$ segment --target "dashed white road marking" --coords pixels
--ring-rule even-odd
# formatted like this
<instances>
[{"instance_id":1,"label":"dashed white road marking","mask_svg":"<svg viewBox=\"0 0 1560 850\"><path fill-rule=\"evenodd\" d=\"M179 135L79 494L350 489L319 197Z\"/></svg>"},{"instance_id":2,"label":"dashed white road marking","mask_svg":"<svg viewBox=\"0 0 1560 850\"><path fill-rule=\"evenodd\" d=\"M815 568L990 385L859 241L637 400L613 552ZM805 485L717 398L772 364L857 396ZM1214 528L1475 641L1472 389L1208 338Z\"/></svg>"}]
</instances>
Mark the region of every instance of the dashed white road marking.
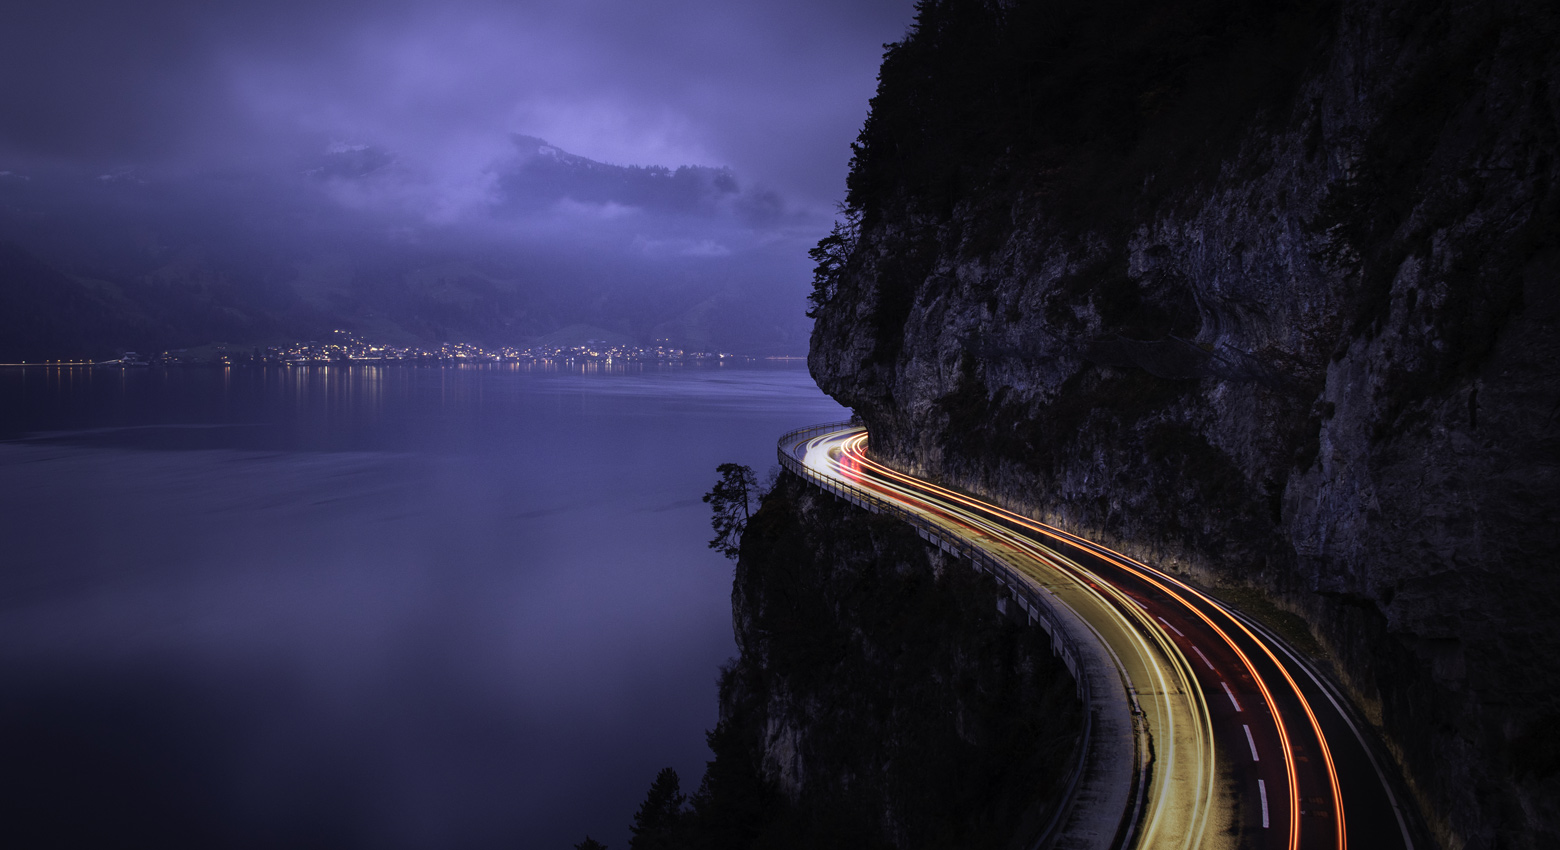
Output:
<instances>
[{"instance_id":1,"label":"dashed white road marking","mask_svg":"<svg viewBox=\"0 0 1560 850\"><path fill-rule=\"evenodd\" d=\"M1259 796L1261 800L1262 822L1263 828L1269 828L1269 812L1267 798L1265 790L1265 782L1259 778L1258 782L1259 788Z\"/></svg>"},{"instance_id":2,"label":"dashed white road marking","mask_svg":"<svg viewBox=\"0 0 1560 850\"><path fill-rule=\"evenodd\" d=\"M1214 666L1211 662L1202 652L1199 648L1194 645L1192 647L1194 651L1204 662L1210 670L1215 670Z\"/></svg>"},{"instance_id":3,"label":"dashed white road marking","mask_svg":"<svg viewBox=\"0 0 1560 850\"><path fill-rule=\"evenodd\" d=\"M1241 713L1242 709L1229 686L1226 682L1221 681L1221 685L1225 691L1236 711Z\"/></svg>"},{"instance_id":4,"label":"dashed white road marking","mask_svg":"<svg viewBox=\"0 0 1560 850\"><path fill-rule=\"evenodd\" d=\"M1178 636L1185 637L1184 633L1173 625L1172 625L1161 616L1156 618L1167 627L1176 633Z\"/></svg>"},{"instance_id":5,"label":"dashed white road marking","mask_svg":"<svg viewBox=\"0 0 1560 850\"><path fill-rule=\"evenodd\" d=\"M1249 745L1253 761L1260 761L1251 731L1248 725L1242 725Z\"/></svg>"}]
</instances>

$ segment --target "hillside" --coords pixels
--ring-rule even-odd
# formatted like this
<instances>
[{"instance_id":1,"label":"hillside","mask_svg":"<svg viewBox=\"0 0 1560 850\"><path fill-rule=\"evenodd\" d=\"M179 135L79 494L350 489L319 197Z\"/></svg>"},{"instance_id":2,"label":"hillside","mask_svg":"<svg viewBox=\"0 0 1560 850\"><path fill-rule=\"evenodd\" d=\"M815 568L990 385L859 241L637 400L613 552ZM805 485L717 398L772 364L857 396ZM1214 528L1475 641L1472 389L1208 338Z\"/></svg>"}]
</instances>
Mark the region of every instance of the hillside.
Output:
<instances>
[{"instance_id":1,"label":"hillside","mask_svg":"<svg viewBox=\"0 0 1560 850\"><path fill-rule=\"evenodd\" d=\"M801 233L811 232L805 214L786 211L781 199L716 167L615 166L572 155L532 137L516 136L505 154L477 169L483 190L457 211L430 210L419 198L430 178L415 164L373 146L352 146L269 170L258 165L217 172L115 171L98 175L77 169L0 170L0 308L0 347L13 359L107 357L122 349L159 350L223 341L246 347L286 338L310 339L337 327L395 345L462 341L487 346L521 345L574 324L588 324L642 344L668 335L687 345L751 354L802 353L808 328L799 298L806 285Z\"/></svg>"}]
</instances>

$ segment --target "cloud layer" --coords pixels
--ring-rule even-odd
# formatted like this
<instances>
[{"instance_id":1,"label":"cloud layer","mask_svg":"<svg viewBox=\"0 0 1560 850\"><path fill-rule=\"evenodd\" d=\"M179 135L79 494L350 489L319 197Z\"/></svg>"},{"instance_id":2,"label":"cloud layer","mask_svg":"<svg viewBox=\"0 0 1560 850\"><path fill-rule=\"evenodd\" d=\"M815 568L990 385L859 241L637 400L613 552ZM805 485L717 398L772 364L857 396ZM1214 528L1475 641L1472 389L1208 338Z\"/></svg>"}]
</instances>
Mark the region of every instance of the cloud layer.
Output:
<instances>
[{"instance_id":1,"label":"cloud layer","mask_svg":"<svg viewBox=\"0 0 1560 850\"><path fill-rule=\"evenodd\" d=\"M67 0L16 9L0 38L0 156L14 165L90 161L96 166L185 163L206 166L283 159L336 144L373 144L425 167L433 177L456 182L505 152L510 133L535 135L583 156L608 163L725 166L811 205L838 195L850 142L865 113L883 43L901 36L911 16L911 2L632 3L584 0L524 3L327 0L319 2L222 3L164 0L132 4Z\"/></svg>"},{"instance_id":2,"label":"cloud layer","mask_svg":"<svg viewBox=\"0 0 1560 850\"><path fill-rule=\"evenodd\" d=\"M583 320L634 333L686 332L713 345L738 338L754 349L799 351L806 337L807 248L828 229L885 42L901 36L913 13L911 0L862 3L556 0L328 0L259 2L64 0L13 9L0 33L0 239L111 300L164 288L141 320L138 346L160 337L198 342L203 327L169 319L171 287L202 293L204 315L223 315L228 338L341 319L366 328L391 311L415 334L478 332L475 326L418 311L444 296L417 289L453 263L481 264L479 278L507 280L503 320L482 325L485 336L545 333L551 325ZM350 284L320 284L319 268ZM18 286L0 279L0 303Z\"/></svg>"}]
</instances>

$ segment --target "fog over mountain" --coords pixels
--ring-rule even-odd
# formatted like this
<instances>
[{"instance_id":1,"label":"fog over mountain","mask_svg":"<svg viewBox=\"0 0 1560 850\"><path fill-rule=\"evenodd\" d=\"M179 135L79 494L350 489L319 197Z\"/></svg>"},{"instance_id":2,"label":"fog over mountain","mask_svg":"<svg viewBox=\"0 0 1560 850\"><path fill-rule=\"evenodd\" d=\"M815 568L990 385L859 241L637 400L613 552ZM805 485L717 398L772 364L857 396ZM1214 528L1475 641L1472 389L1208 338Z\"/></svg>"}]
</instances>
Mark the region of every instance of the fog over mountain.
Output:
<instances>
[{"instance_id":1,"label":"fog over mountain","mask_svg":"<svg viewBox=\"0 0 1560 850\"><path fill-rule=\"evenodd\" d=\"M202 3L162 0L145 4L67 2L16 11L0 42L0 359L99 356L118 348L165 348L219 341L246 345L344 327L386 340L514 344L574 323L752 353L802 352L806 346L807 248L827 231L884 42L902 35L912 4L898 0L837 9L827 4L597 3Z\"/></svg>"}]
</instances>

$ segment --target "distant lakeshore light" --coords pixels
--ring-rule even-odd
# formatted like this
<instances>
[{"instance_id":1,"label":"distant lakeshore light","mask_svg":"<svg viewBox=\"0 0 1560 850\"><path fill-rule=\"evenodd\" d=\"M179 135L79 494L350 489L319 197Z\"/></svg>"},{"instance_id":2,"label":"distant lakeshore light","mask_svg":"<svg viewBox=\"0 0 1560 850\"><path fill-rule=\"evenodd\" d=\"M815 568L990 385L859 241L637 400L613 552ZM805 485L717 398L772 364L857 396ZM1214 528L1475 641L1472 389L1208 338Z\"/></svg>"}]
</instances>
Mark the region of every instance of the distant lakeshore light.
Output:
<instances>
[{"instance_id":1,"label":"distant lakeshore light","mask_svg":"<svg viewBox=\"0 0 1560 850\"><path fill-rule=\"evenodd\" d=\"M286 366L344 364L451 364L463 366L490 363L589 362L615 365L634 363L642 364L713 363L759 360L803 359L789 356L754 357L715 350L697 351L673 346L668 338L657 338L651 348L628 344L612 345L601 339L588 340L582 345L537 345L521 347L506 346L491 350L469 343L442 343L436 348L398 347L378 342L365 341L342 329L333 329L331 342L311 341L264 347L251 346L247 353L239 346L215 343L195 349L173 349L149 356L123 350L118 358L102 361L47 360L33 365L79 365L100 367L273 365ZM6 365L30 365L23 361Z\"/></svg>"}]
</instances>

